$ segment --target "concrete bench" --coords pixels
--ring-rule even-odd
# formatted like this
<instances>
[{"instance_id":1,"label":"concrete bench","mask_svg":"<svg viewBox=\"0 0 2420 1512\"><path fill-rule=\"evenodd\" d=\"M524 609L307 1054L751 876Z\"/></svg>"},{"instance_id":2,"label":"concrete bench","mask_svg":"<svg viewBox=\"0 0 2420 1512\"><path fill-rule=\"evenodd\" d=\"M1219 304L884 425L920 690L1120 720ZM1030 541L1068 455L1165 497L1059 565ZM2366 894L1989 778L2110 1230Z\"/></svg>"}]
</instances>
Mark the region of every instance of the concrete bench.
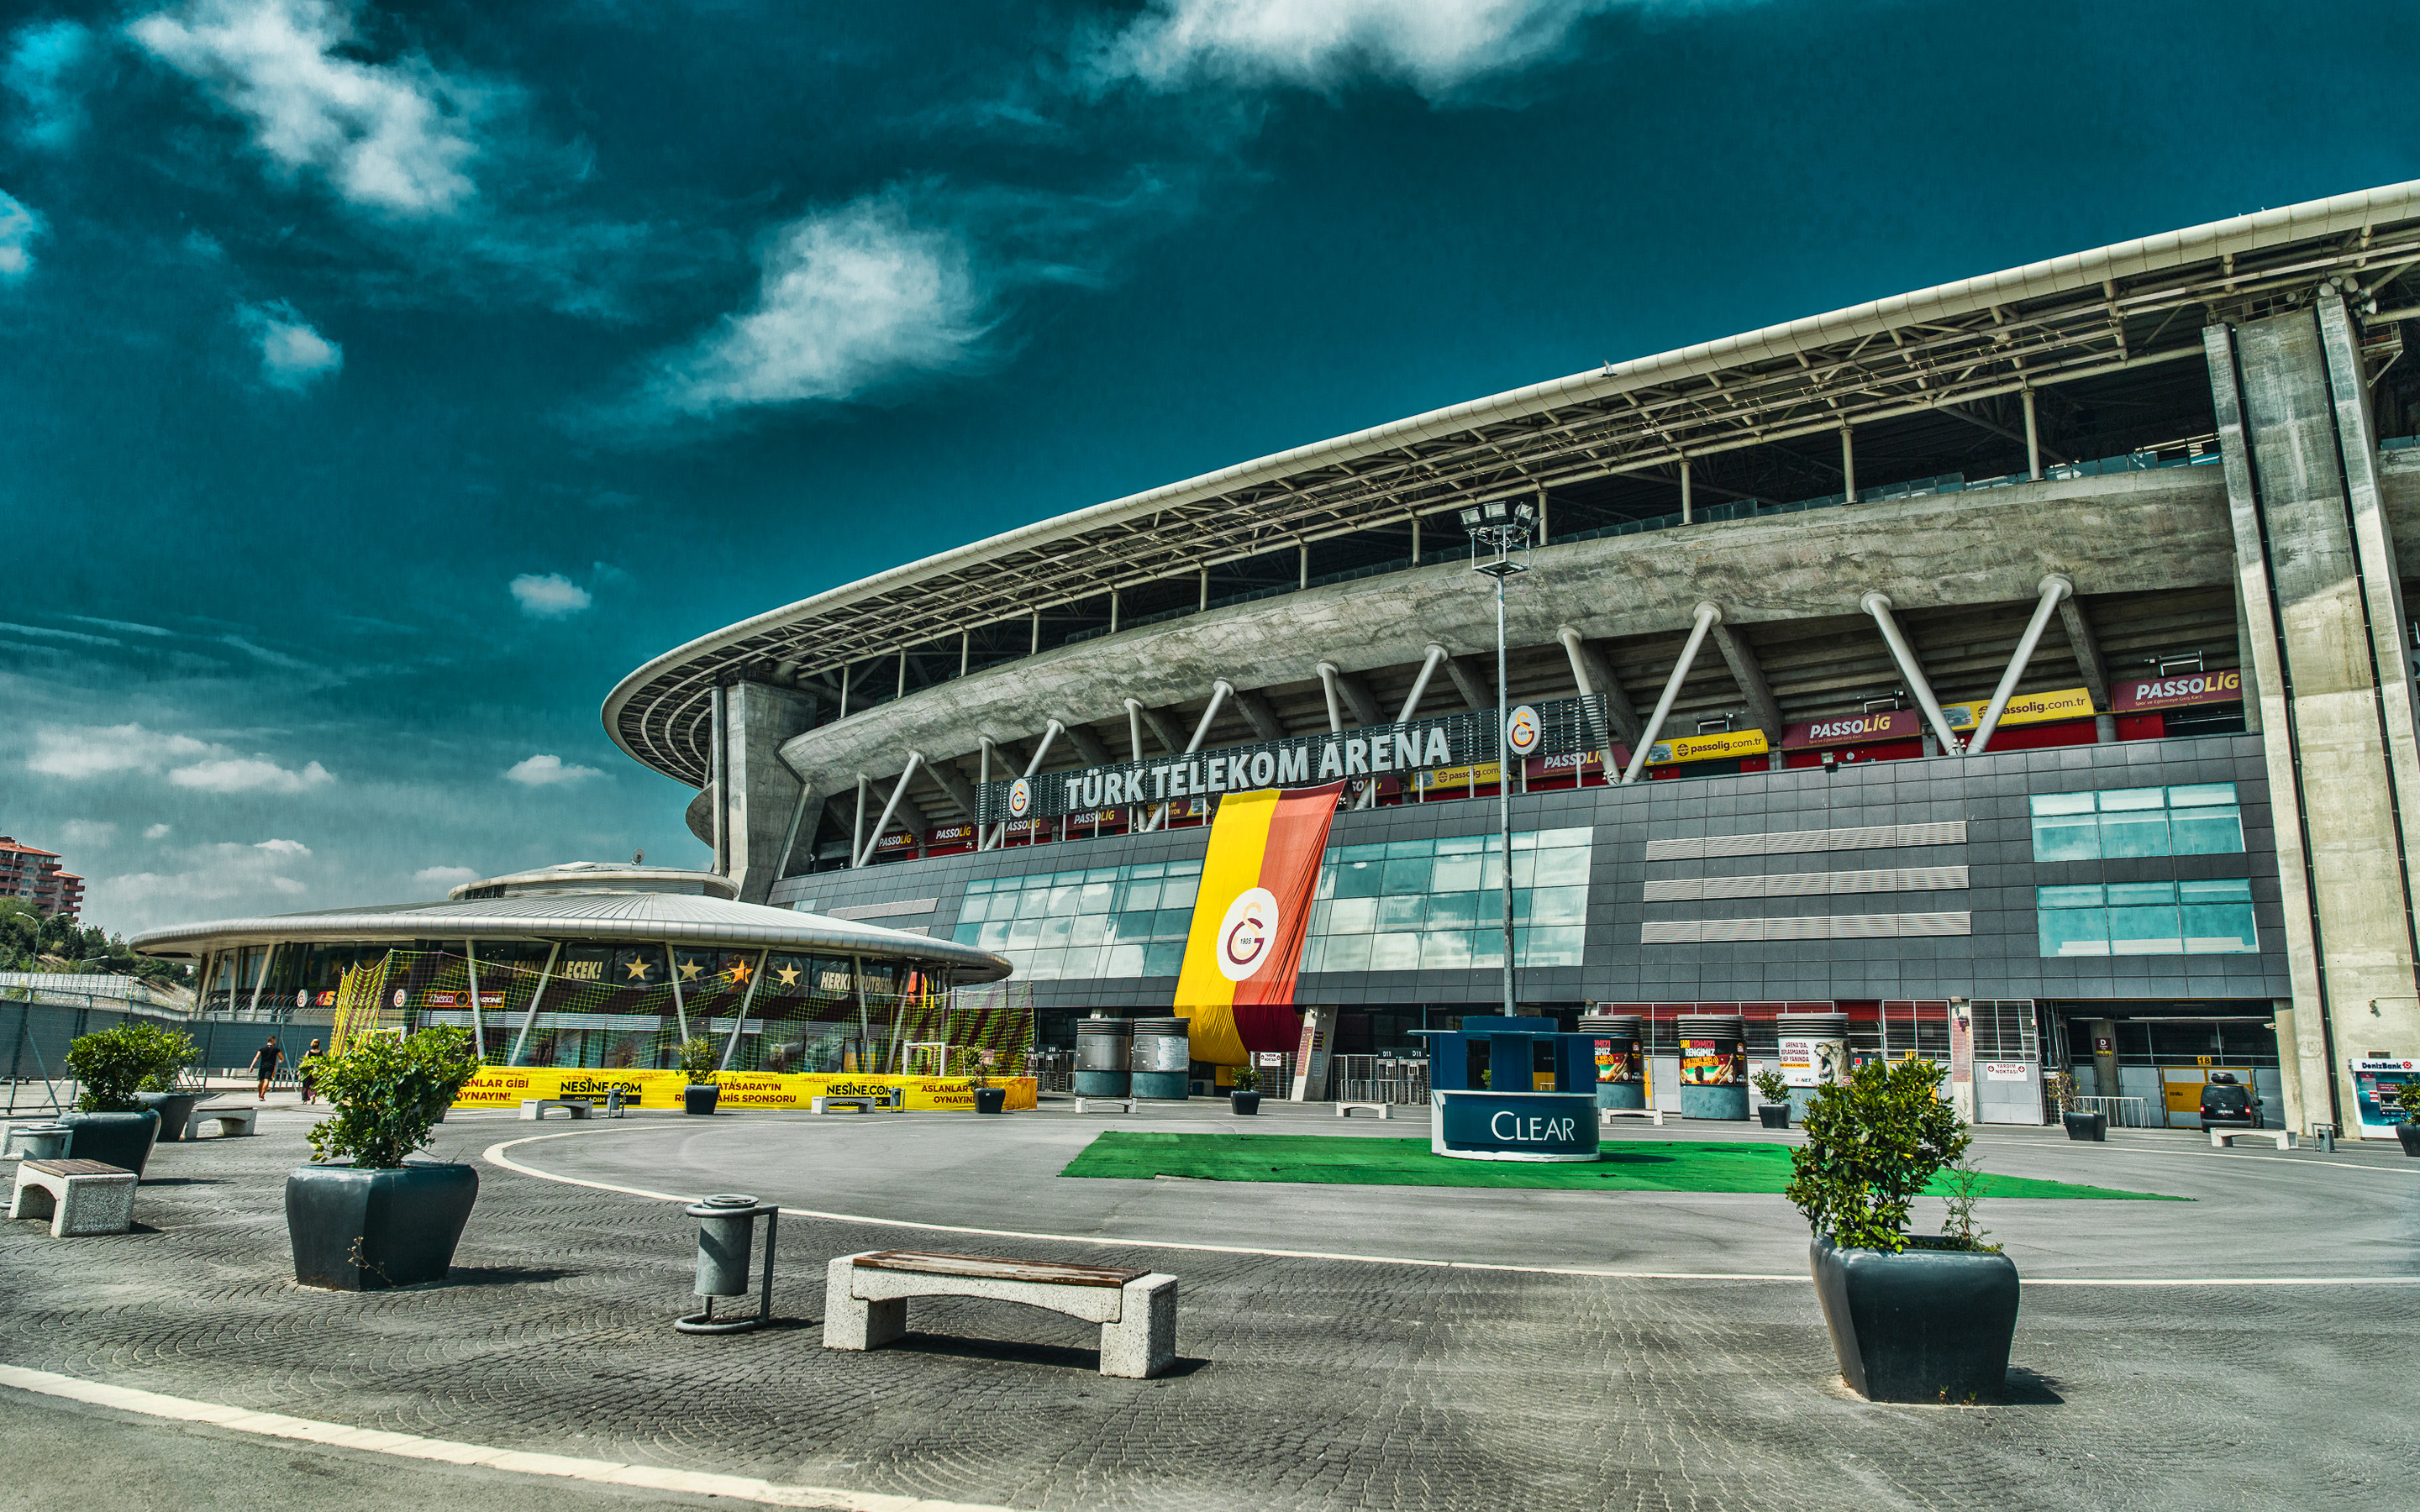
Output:
<instances>
[{"instance_id":1,"label":"concrete bench","mask_svg":"<svg viewBox=\"0 0 2420 1512\"><path fill-rule=\"evenodd\" d=\"M188 1117L185 1128L185 1140L198 1140L200 1126L206 1121L216 1122L218 1138L248 1136L256 1133L259 1108L254 1105L228 1104L195 1108Z\"/></svg>"},{"instance_id":2,"label":"concrete bench","mask_svg":"<svg viewBox=\"0 0 2420 1512\"><path fill-rule=\"evenodd\" d=\"M897 1105L886 1095L842 1095L838 1096L814 1096L811 1098L811 1112L818 1115L825 1114L835 1108L852 1107L864 1114L877 1111L897 1110Z\"/></svg>"},{"instance_id":3,"label":"concrete bench","mask_svg":"<svg viewBox=\"0 0 2420 1512\"><path fill-rule=\"evenodd\" d=\"M1660 1109L1632 1109L1600 1108L1598 1112L1601 1125L1624 1118L1649 1119L1656 1127L1664 1127L1666 1114Z\"/></svg>"},{"instance_id":4,"label":"concrete bench","mask_svg":"<svg viewBox=\"0 0 2420 1512\"><path fill-rule=\"evenodd\" d=\"M1388 1104L1364 1102L1340 1102L1335 1106L1336 1117L1345 1118L1357 1109L1374 1112L1381 1120L1391 1120L1391 1109Z\"/></svg>"},{"instance_id":5,"label":"concrete bench","mask_svg":"<svg viewBox=\"0 0 2420 1512\"><path fill-rule=\"evenodd\" d=\"M19 1164L9 1211L10 1219L52 1218L52 1237L74 1237L128 1232L131 1227L137 1179L135 1172L101 1162L71 1159L49 1160L28 1158Z\"/></svg>"},{"instance_id":6,"label":"concrete bench","mask_svg":"<svg viewBox=\"0 0 2420 1512\"><path fill-rule=\"evenodd\" d=\"M2229 1148L2237 1137L2270 1140L2278 1150L2293 1149L2293 1131L2246 1128L2223 1129L2213 1128L2208 1131L2211 1148Z\"/></svg>"},{"instance_id":7,"label":"concrete bench","mask_svg":"<svg viewBox=\"0 0 2420 1512\"><path fill-rule=\"evenodd\" d=\"M72 1141L72 1129L48 1119L0 1125L0 1159L14 1157L43 1159L65 1158Z\"/></svg>"},{"instance_id":8,"label":"concrete bench","mask_svg":"<svg viewBox=\"0 0 2420 1512\"><path fill-rule=\"evenodd\" d=\"M542 1121L549 1111L556 1109L565 1110L573 1120L591 1119L595 1111L594 1103L582 1100L529 1099L520 1101L519 1118L522 1121Z\"/></svg>"},{"instance_id":9,"label":"concrete bench","mask_svg":"<svg viewBox=\"0 0 2420 1512\"><path fill-rule=\"evenodd\" d=\"M1160 1273L891 1249L832 1258L828 1269L823 1344L828 1350L866 1350L896 1341L906 1333L908 1298L943 1295L1016 1302L1101 1324L1099 1373L1107 1376L1143 1380L1163 1371L1173 1362L1178 1278Z\"/></svg>"},{"instance_id":10,"label":"concrete bench","mask_svg":"<svg viewBox=\"0 0 2420 1512\"><path fill-rule=\"evenodd\" d=\"M1121 1113L1132 1115L1138 1112L1138 1100L1130 1097L1124 1098L1094 1096L1075 1098L1075 1111L1079 1114L1089 1113L1092 1104L1102 1104L1113 1106Z\"/></svg>"}]
</instances>

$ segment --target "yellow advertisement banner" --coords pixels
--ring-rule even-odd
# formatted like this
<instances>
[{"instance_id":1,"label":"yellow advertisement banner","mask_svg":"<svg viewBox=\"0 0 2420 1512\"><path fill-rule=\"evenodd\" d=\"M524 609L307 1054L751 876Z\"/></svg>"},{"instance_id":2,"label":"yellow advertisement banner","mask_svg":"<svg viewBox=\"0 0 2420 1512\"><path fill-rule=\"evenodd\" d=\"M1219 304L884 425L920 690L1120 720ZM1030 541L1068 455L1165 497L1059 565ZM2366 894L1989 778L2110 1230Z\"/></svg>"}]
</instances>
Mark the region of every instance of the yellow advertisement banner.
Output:
<instances>
[{"instance_id":1,"label":"yellow advertisement banner","mask_svg":"<svg viewBox=\"0 0 2420 1512\"><path fill-rule=\"evenodd\" d=\"M627 1105L645 1109L680 1109L688 1078L681 1071L483 1067L451 1104L457 1108L515 1108L524 1100L605 1099L611 1090L621 1089ZM974 1102L970 1078L856 1074L783 1074L734 1072L718 1074L719 1109L808 1108L815 1096L876 1096L899 1088L901 1106L909 1111L972 1111ZM1037 1083L1033 1077L987 1077L988 1084L1005 1088L1007 1109L1032 1109L1037 1105Z\"/></svg>"},{"instance_id":2,"label":"yellow advertisement banner","mask_svg":"<svg viewBox=\"0 0 2420 1512\"><path fill-rule=\"evenodd\" d=\"M2006 706L1999 724L2006 726L2088 717L2096 714L2088 689L2075 688L2013 696ZM1943 714L1953 732L1977 729L1990 702L1986 701L1943 705Z\"/></svg>"},{"instance_id":3,"label":"yellow advertisement banner","mask_svg":"<svg viewBox=\"0 0 2420 1512\"><path fill-rule=\"evenodd\" d=\"M1413 786L1419 791L1444 790L1472 786L1492 786L1497 781L1500 769L1499 764L1488 763L1470 765L1433 768L1417 771L1413 777Z\"/></svg>"},{"instance_id":4,"label":"yellow advertisement banner","mask_svg":"<svg viewBox=\"0 0 2420 1512\"><path fill-rule=\"evenodd\" d=\"M1743 731L1720 732L1680 737L1659 742L1650 748L1647 763L1652 765L1671 764L1703 760L1744 757L1766 754L1770 748L1767 736L1761 728Z\"/></svg>"}]
</instances>

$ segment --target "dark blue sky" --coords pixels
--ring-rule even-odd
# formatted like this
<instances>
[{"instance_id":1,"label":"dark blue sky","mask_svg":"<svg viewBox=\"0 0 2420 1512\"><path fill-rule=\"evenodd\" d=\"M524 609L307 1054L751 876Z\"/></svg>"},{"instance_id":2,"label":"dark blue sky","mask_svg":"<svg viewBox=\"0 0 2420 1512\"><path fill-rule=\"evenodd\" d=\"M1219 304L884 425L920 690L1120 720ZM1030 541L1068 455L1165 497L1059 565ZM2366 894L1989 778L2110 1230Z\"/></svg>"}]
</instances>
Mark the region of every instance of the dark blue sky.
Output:
<instances>
[{"instance_id":1,"label":"dark blue sky","mask_svg":"<svg viewBox=\"0 0 2420 1512\"><path fill-rule=\"evenodd\" d=\"M0 831L61 851L95 883L88 918L120 929L198 916L429 896L469 875L580 856L704 861L679 820L686 791L628 763L601 733L596 708L619 675L680 640L871 571L1023 522L1421 409L1825 309L2242 211L2420 176L2403 92L2420 54L2407 4L1612 3L1602 0L1151 0L1147 5L396 4L239 0L125 8L0 4Z\"/></svg>"}]
</instances>

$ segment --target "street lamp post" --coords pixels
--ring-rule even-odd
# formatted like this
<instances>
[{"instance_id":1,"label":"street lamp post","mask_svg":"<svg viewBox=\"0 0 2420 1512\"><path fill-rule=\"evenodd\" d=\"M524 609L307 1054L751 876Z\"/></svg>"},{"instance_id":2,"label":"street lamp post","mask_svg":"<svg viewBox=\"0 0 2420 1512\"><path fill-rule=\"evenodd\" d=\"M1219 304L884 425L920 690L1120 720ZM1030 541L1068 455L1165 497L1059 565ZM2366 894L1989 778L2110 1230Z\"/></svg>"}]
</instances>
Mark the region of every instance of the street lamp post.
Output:
<instances>
[{"instance_id":1,"label":"street lamp post","mask_svg":"<svg viewBox=\"0 0 2420 1512\"><path fill-rule=\"evenodd\" d=\"M1472 537L1473 570L1494 579L1496 597L1498 787L1502 858L1503 1012L1507 1018L1515 1015L1515 933L1512 868L1512 830L1510 798L1512 781L1505 606L1507 578L1529 571L1534 509L1529 501L1495 501L1459 511L1459 519Z\"/></svg>"}]
</instances>

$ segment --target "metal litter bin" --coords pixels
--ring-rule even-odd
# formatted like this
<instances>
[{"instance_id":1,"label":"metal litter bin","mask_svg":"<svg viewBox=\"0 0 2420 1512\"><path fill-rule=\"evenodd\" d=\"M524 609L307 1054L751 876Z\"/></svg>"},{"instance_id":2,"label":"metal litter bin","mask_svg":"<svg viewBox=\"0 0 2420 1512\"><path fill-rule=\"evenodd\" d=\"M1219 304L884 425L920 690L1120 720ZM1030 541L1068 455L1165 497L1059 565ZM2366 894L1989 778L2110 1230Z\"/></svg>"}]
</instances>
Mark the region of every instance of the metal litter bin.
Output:
<instances>
[{"instance_id":1,"label":"metal litter bin","mask_svg":"<svg viewBox=\"0 0 2420 1512\"><path fill-rule=\"evenodd\" d=\"M1127 1020L1097 1014L1077 1022L1076 1057L1072 1089L1076 1096L1125 1097L1130 1094L1131 1072L1129 1063L1132 1025Z\"/></svg>"},{"instance_id":2,"label":"metal litter bin","mask_svg":"<svg viewBox=\"0 0 2420 1512\"><path fill-rule=\"evenodd\" d=\"M1141 1100L1186 1100L1190 1094L1189 1021L1182 1016L1134 1019L1130 1056L1132 1095Z\"/></svg>"}]
</instances>

